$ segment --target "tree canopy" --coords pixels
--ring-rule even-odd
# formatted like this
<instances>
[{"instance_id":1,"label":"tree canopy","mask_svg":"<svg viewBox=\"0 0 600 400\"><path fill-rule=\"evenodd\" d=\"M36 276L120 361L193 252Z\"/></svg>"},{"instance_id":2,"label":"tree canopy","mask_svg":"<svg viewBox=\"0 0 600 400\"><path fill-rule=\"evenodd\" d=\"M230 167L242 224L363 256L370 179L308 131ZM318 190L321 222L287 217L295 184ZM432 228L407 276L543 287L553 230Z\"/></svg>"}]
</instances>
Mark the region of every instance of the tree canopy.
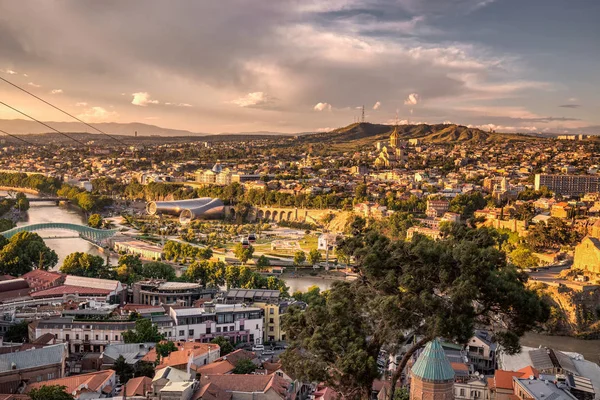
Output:
<instances>
[{"instance_id":1,"label":"tree canopy","mask_svg":"<svg viewBox=\"0 0 600 400\"><path fill-rule=\"evenodd\" d=\"M242 243L237 243L234 249L234 253L235 257L239 259L241 263L245 264L248 260L252 258L254 251L253 245L249 245L245 248Z\"/></svg>"},{"instance_id":2,"label":"tree canopy","mask_svg":"<svg viewBox=\"0 0 600 400\"><path fill-rule=\"evenodd\" d=\"M150 262L143 265L141 271L141 275L146 278L164 279L168 281L171 281L175 279L176 275L174 268L170 265L166 263L160 262Z\"/></svg>"},{"instance_id":3,"label":"tree canopy","mask_svg":"<svg viewBox=\"0 0 600 400\"><path fill-rule=\"evenodd\" d=\"M58 256L53 250L46 246L43 240L38 234L30 232L18 232L7 241L0 241L0 273L7 274L15 276L19 276L31 271L32 269L39 268L46 270L55 266L58 261Z\"/></svg>"},{"instance_id":4,"label":"tree canopy","mask_svg":"<svg viewBox=\"0 0 600 400\"><path fill-rule=\"evenodd\" d=\"M219 336L210 341L212 342L210 343L216 344L220 346L220 356L223 356L230 353L234 351L234 347L229 340L222 336Z\"/></svg>"},{"instance_id":5,"label":"tree canopy","mask_svg":"<svg viewBox=\"0 0 600 400\"><path fill-rule=\"evenodd\" d=\"M123 333L123 341L126 343L157 343L161 341L163 337L158 331L158 327L152 323L150 319L142 318L136 320L134 331L130 329Z\"/></svg>"},{"instance_id":6,"label":"tree canopy","mask_svg":"<svg viewBox=\"0 0 600 400\"><path fill-rule=\"evenodd\" d=\"M54 385L44 385L39 388L35 388L31 390L28 394L31 400L74 400L74 398L71 394L66 392L66 386Z\"/></svg>"},{"instance_id":7,"label":"tree canopy","mask_svg":"<svg viewBox=\"0 0 600 400\"><path fill-rule=\"evenodd\" d=\"M436 241L420 236L409 242L391 240L374 231L345 240L341 245L346 253L355 257L359 279L352 282L335 282L323 301L310 305L304 313L291 309L283 322L291 345L282 358L286 368L297 376L311 380L323 380L347 398L359 398L368 395L374 378L378 376L376 361L380 350L384 348L394 351L414 336L419 338L403 358L391 381L393 389L411 355L428 341L438 336L459 343L466 343L473 336L475 328L487 328L493 330L496 340L509 352L518 351L520 336L548 317L548 311L535 292L526 288L527 275L518 272L514 266L507 264L505 254L499 249L503 236L491 228L473 229L453 224L445 228L445 240Z\"/></svg>"},{"instance_id":8,"label":"tree canopy","mask_svg":"<svg viewBox=\"0 0 600 400\"><path fill-rule=\"evenodd\" d=\"M232 372L234 373L232 374L253 374L256 369L256 365L249 359L241 359L237 364Z\"/></svg>"},{"instance_id":9,"label":"tree canopy","mask_svg":"<svg viewBox=\"0 0 600 400\"><path fill-rule=\"evenodd\" d=\"M97 256L81 252L76 252L68 255L65 259L62 266L60 268L60 272L67 274L86 277L91 277L95 278L100 277L107 277L107 273L103 258L101 256Z\"/></svg>"}]
</instances>

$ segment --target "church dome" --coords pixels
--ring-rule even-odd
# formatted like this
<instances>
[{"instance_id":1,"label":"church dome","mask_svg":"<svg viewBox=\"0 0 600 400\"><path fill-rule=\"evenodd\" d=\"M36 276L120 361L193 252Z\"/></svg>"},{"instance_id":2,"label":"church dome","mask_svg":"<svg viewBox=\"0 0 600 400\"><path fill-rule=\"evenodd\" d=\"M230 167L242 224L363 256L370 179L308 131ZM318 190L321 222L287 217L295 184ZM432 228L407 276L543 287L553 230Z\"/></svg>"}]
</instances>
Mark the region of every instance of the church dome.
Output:
<instances>
[{"instance_id":1,"label":"church dome","mask_svg":"<svg viewBox=\"0 0 600 400\"><path fill-rule=\"evenodd\" d=\"M413 375L425 381L439 383L453 381L455 374L453 369L438 339L436 338L428 343L423 351L413 366L412 371Z\"/></svg>"}]
</instances>

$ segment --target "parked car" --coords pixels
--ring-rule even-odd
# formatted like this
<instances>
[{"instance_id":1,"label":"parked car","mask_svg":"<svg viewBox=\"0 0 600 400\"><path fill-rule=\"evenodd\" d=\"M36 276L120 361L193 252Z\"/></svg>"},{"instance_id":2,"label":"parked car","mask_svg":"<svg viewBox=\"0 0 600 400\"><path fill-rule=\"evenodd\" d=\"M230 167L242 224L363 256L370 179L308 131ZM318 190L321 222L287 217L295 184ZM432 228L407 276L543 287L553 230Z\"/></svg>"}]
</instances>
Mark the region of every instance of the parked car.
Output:
<instances>
[{"instance_id":1,"label":"parked car","mask_svg":"<svg viewBox=\"0 0 600 400\"><path fill-rule=\"evenodd\" d=\"M257 344L252 347L252 351L261 351L261 352L265 350L265 349L264 345L260 344Z\"/></svg>"},{"instance_id":2,"label":"parked car","mask_svg":"<svg viewBox=\"0 0 600 400\"><path fill-rule=\"evenodd\" d=\"M268 349L266 351L265 349L262 353L263 356L268 355L273 355L276 353L272 350Z\"/></svg>"}]
</instances>

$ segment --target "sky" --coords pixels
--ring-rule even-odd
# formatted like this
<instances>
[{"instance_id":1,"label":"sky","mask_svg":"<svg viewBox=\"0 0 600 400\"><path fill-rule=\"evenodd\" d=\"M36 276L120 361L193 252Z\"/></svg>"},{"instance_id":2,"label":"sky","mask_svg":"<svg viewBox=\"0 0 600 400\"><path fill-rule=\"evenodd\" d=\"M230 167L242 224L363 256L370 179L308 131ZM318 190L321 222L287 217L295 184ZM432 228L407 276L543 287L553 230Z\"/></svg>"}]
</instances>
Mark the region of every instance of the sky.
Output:
<instances>
[{"instance_id":1,"label":"sky","mask_svg":"<svg viewBox=\"0 0 600 400\"><path fill-rule=\"evenodd\" d=\"M600 22L600 1L594 0L191 0L164 1L146 0L70 0L66 1L0 0L0 75L89 122L139 122L206 133L266 131L291 133L328 130L354 123L365 107L365 120L376 123L454 123L499 131L600 133ZM0 82L0 100L46 121L69 121L68 117ZM21 118L18 114L0 105L0 119Z\"/></svg>"}]
</instances>

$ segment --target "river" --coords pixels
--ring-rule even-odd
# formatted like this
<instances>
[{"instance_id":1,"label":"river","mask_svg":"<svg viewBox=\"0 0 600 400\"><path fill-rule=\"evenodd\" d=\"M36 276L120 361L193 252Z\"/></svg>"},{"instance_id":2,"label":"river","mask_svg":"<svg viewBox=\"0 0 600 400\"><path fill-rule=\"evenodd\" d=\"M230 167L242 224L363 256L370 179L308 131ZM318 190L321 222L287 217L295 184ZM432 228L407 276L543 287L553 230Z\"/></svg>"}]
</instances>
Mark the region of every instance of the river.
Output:
<instances>
[{"instance_id":1,"label":"river","mask_svg":"<svg viewBox=\"0 0 600 400\"><path fill-rule=\"evenodd\" d=\"M531 347L546 346L566 351L580 353L588 360L597 362L600 354L600 340L583 340L558 336L549 336L532 333L528 333L520 340L523 345ZM69 205L62 205L58 206L52 203L37 203L32 203L25 220L18 223L19 226L37 223L58 222L80 224L87 224L85 218L79 210ZM57 253L59 260L56 269L60 266L67 255L73 252L84 252L105 257L95 246L80 238L72 238L73 232L45 230L38 233L44 238L47 245ZM328 289L334 281L320 277L303 276L295 278L287 277L284 278L292 293L299 290L304 292L311 286L315 285L324 290ZM0 196L4 196L8 193L0 191ZM27 197L37 197L28 193ZM64 238L48 238L61 236ZM114 264L116 260L110 260Z\"/></svg>"}]
</instances>

